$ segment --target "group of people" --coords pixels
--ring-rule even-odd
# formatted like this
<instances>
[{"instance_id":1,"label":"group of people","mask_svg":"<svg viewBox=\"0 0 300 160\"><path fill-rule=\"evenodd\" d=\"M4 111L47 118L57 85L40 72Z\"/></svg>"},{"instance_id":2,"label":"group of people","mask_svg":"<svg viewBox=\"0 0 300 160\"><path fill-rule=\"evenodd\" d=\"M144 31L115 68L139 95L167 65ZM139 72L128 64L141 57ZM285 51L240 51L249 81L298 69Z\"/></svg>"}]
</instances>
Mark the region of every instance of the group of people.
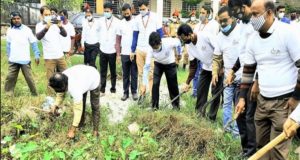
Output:
<instances>
[{"instance_id":1,"label":"group of people","mask_svg":"<svg viewBox=\"0 0 300 160\"><path fill-rule=\"evenodd\" d=\"M97 20L90 9L85 9L85 19L82 26L82 33L81 44L84 51L84 65L77 65L67 69L65 56L70 56L72 52L74 35L73 29L67 19L68 15L66 11L62 11L57 15L52 15L50 7L44 6L40 9L43 21L36 25L36 37L29 28L21 23L22 17L18 11L11 14L11 27L7 33L7 52L9 64L9 71L5 86L5 92L12 93L15 85L18 72L21 68L33 95L37 95L32 78L30 62L30 43L35 54L35 60L38 65L40 53L37 44L37 39L42 42L49 89L56 91L56 99L55 104L51 109L55 116L63 100L66 92L70 93L74 101L73 109L74 115L73 122L68 134L68 138L73 138L78 127L84 126L87 92L90 92L93 124L93 135L98 136L100 97L105 96L108 65L110 69L111 86L110 93L116 93L116 65L117 61L122 61L123 91L122 101L129 99L129 86L133 100L138 100L138 94L142 97L146 97L146 91L149 89L153 110L159 109L159 88L162 75L165 74L172 105L175 110L180 110L180 93L187 93L191 87L190 83L193 79L193 94L197 99L194 110L201 116L208 117L211 121L215 121L223 94L223 123L224 127L231 120L234 113L238 116L236 122L224 129L241 139L242 157L249 157L278 135L284 131L289 139L293 136L300 124L300 109L299 105L300 95L300 39L299 22L288 24L281 15L277 19L278 12L273 1L269 0L231 0L217 12L217 18L213 18L213 10L207 6L200 7L199 24L196 20L195 13L191 13L191 20L186 24L181 24L179 20L179 12L172 13L172 22L169 29L164 28L157 15L149 10L149 2L145 0L139 0L138 5L140 14L136 16L132 15L131 5L126 3L122 7L122 13L123 19L119 20L112 14L113 10L110 2L104 3L104 16ZM264 159L287 159L291 138L274 147L269 153L265 155ZM189 73L185 83L180 88L177 79L177 72L178 62L182 56L186 61L183 66L189 65ZM209 113L205 113L209 90L214 98L210 105ZM99 53L100 75L95 63Z\"/></svg>"}]
</instances>

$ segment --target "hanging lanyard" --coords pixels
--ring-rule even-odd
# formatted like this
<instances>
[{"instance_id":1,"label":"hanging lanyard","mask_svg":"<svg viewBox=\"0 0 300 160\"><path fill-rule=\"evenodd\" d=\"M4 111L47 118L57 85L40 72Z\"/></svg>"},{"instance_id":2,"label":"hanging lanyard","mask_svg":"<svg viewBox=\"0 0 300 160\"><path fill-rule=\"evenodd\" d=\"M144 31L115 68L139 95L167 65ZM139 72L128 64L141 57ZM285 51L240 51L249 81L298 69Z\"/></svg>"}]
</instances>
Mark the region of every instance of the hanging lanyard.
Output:
<instances>
[{"instance_id":1,"label":"hanging lanyard","mask_svg":"<svg viewBox=\"0 0 300 160\"><path fill-rule=\"evenodd\" d=\"M106 27L106 28L108 32L110 28L113 20L113 16L112 19L108 27L107 24L107 19L105 19Z\"/></svg>"},{"instance_id":2,"label":"hanging lanyard","mask_svg":"<svg viewBox=\"0 0 300 160\"><path fill-rule=\"evenodd\" d=\"M148 17L146 24L145 23L143 18L142 16L142 21L144 29L146 30L149 20L150 16L150 12L149 14Z\"/></svg>"},{"instance_id":3,"label":"hanging lanyard","mask_svg":"<svg viewBox=\"0 0 300 160\"><path fill-rule=\"evenodd\" d=\"M199 30L197 31L203 31L203 30L207 24L208 23L204 24L205 25L201 28L199 25Z\"/></svg>"}]
</instances>

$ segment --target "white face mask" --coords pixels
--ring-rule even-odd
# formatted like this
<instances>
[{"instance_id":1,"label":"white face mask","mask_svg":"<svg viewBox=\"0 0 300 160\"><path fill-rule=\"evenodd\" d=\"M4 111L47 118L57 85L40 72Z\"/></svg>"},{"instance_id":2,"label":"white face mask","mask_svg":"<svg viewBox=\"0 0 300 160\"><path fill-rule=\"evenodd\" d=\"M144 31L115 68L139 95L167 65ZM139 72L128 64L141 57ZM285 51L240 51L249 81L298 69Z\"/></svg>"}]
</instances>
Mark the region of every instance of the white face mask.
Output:
<instances>
[{"instance_id":1,"label":"white face mask","mask_svg":"<svg viewBox=\"0 0 300 160\"><path fill-rule=\"evenodd\" d=\"M85 18L89 21L91 21L93 17L92 16L88 16Z\"/></svg>"},{"instance_id":2,"label":"white face mask","mask_svg":"<svg viewBox=\"0 0 300 160\"><path fill-rule=\"evenodd\" d=\"M47 22L51 21L52 17L53 16L45 16L44 19L45 22Z\"/></svg>"},{"instance_id":3,"label":"white face mask","mask_svg":"<svg viewBox=\"0 0 300 160\"><path fill-rule=\"evenodd\" d=\"M206 16L202 15L200 15L199 18L200 22L203 22L206 18Z\"/></svg>"},{"instance_id":4,"label":"white face mask","mask_svg":"<svg viewBox=\"0 0 300 160\"><path fill-rule=\"evenodd\" d=\"M250 23L251 23L254 29L254 30L259 31L264 24L266 20L265 21L264 14L267 12L264 13L258 17L253 17L250 19Z\"/></svg>"},{"instance_id":5,"label":"white face mask","mask_svg":"<svg viewBox=\"0 0 300 160\"><path fill-rule=\"evenodd\" d=\"M110 19L112 15L112 13L108 12L104 12L104 16L108 19Z\"/></svg>"},{"instance_id":6,"label":"white face mask","mask_svg":"<svg viewBox=\"0 0 300 160\"><path fill-rule=\"evenodd\" d=\"M143 17L144 16L149 12L147 11L140 11L140 13Z\"/></svg>"},{"instance_id":7,"label":"white face mask","mask_svg":"<svg viewBox=\"0 0 300 160\"><path fill-rule=\"evenodd\" d=\"M279 13L278 16L281 20L284 16L286 14L284 13Z\"/></svg>"},{"instance_id":8,"label":"white face mask","mask_svg":"<svg viewBox=\"0 0 300 160\"><path fill-rule=\"evenodd\" d=\"M193 16L192 18L191 16L191 21L195 21L196 19L197 18Z\"/></svg>"}]
</instances>

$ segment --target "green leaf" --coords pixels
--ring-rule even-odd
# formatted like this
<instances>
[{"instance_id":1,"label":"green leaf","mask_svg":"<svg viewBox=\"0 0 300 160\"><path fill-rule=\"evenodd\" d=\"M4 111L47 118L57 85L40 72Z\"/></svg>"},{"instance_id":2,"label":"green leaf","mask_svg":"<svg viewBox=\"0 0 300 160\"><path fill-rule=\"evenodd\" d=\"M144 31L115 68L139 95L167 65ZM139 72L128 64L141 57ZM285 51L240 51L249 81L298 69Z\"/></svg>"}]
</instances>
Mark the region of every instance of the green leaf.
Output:
<instances>
[{"instance_id":1,"label":"green leaf","mask_svg":"<svg viewBox=\"0 0 300 160\"><path fill-rule=\"evenodd\" d=\"M123 139L122 144L122 148L125 149L133 143L133 141L130 137L126 137L128 138Z\"/></svg>"},{"instance_id":2,"label":"green leaf","mask_svg":"<svg viewBox=\"0 0 300 160\"><path fill-rule=\"evenodd\" d=\"M13 126L15 127L15 128L19 130L23 130L23 129L22 125L17 124Z\"/></svg>"},{"instance_id":3,"label":"green leaf","mask_svg":"<svg viewBox=\"0 0 300 160\"><path fill-rule=\"evenodd\" d=\"M5 136L4 139L3 139L5 143L10 142L12 141L13 137L11 136Z\"/></svg>"},{"instance_id":4,"label":"green leaf","mask_svg":"<svg viewBox=\"0 0 300 160\"><path fill-rule=\"evenodd\" d=\"M65 154L64 152L60 151L59 151L55 153L57 157L58 156L60 159L66 159Z\"/></svg>"},{"instance_id":5,"label":"green leaf","mask_svg":"<svg viewBox=\"0 0 300 160\"><path fill-rule=\"evenodd\" d=\"M46 160L51 160L53 157L53 153L51 152L46 151L44 154L44 155L43 159Z\"/></svg>"},{"instance_id":6,"label":"green leaf","mask_svg":"<svg viewBox=\"0 0 300 160\"><path fill-rule=\"evenodd\" d=\"M115 137L110 135L108 138L108 141L111 146L112 146L115 140Z\"/></svg>"},{"instance_id":7,"label":"green leaf","mask_svg":"<svg viewBox=\"0 0 300 160\"><path fill-rule=\"evenodd\" d=\"M121 155L122 160L125 160L126 158L126 152L121 148L118 149Z\"/></svg>"},{"instance_id":8,"label":"green leaf","mask_svg":"<svg viewBox=\"0 0 300 160\"><path fill-rule=\"evenodd\" d=\"M138 156L142 154L142 152L138 152L137 150L134 150L130 152L129 156L129 160L133 160L137 158Z\"/></svg>"},{"instance_id":9,"label":"green leaf","mask_svg":"<svg viewBox=\"0 0 300 160\"><path fill-rule=\"evenodd\" d=\"M30 142L28 143L27 143L25 147L20 151L23 153L25 153L30 152L36 150L38 146L37 145L35 142Z\"/></svg>"},{"instance_id":10,"label":"green leaf","mask_svg":"<svg viewBox=\"0 0 300 160\"><path fill-rule=\"evenodd\" d=\"M222 151L218 150L217 149L215 156L216 154L216 158L221 160L225 159L225 155Z\"/></svg>"}]
</instances>

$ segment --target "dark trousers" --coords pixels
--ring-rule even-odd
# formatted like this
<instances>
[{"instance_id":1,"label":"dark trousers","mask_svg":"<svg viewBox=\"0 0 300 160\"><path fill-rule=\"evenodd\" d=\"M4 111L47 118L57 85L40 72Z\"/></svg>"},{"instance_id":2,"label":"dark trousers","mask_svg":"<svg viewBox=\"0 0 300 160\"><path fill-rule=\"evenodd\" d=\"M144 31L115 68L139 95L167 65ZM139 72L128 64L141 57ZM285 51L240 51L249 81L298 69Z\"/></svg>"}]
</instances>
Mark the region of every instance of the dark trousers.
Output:
<instances>
[{"instance_id":1,"label":"dark trousers","mask_svg":"<svg viewBox=\"0 0 300 160\"><path fill-rule=\"evenodd\" d=\"M99 52L99 47L100 47L99 43L94 44L90 44L84 43L85 50L84 51L84 64L87 65L92 66L96 68L97 68L95 62L96 64L96 59Z\"/></svg>"},{"instance_id":2,"label":"dark trousers","mask_svg":"<svg viewBox=\"0 0 300 160\"><path fill-rule=\"evenodd\" d=\"M22 65L24 64L11 63L11 62L9 63L8 74L5 81L5 92L7 92L9 94L13 95L14 90L17 80L19 72L20 68L21 69L26 81L28 85L32 95L37 95L37 93L33 78L32 73L31 67L31 63Z\"/></svg>"},{"instance_id":3,"label":"dark trousers","mask_svg":"<svg viewBox=\"0 0 300 160\"><path fill-rule=\"evenodd\" d=\"M135 55L133 61L130 60L130 56L128 55L121 55L122 66L123 76L123 86L124 94L129 95L129 85L131 88L131 93L133 94L137 93L137 70L136 57Z\"/></svg>"},{"instance_id":4,"label":"dark trousers","mask_svg":"<svg viewBox=\"0 0 300 160\"><path fill-rule=\"evenodd\" d=\"M102 93L105 93L106 83L107 74L108 66L108 64L110 69L111 83L111 87L110 91L112 92L116 92L116 87L115 89L116 83L116 77L117 79L116 70L116 53L110 54L102 53L104 52L100 51L100 77L101 81L100 90Z\"/></svg>"},{"instance_id":5,"label":"dark trousers","mask_svg":"<svg viewBox=\"0 0 300 160\"><path fill-rule=\"evenodd\" d=\"M153 84L152 91L152 107L158 109L159 107L159 90L161 78L163 73L165 73L166 78L168 87L169 93L171 99L175 98L179 93L177 78L177 72L176 63L173 63L165 65L157 62L154 62ZM179 109L179 98L173 102L172 105L174 109Z\"/></svg>"},{"instance_id":6,"label":"dark trousers","mask_svg":"<svg viewBox=\"0 0 300 160\"><path fill-rule=\"evenodd\" d=\"M94 131L98 131L100 116L100 104L99 106L100 100L100 96L99 87L98 87L94 90L90 91L90 100L92 111L92 115L93 129ZM81 119L79 126L82 127L84 126L85 119L86 101L87 96L87 92L83 94L83 109Z\"/></svg>"},{"instance_id":7,"label":"dark trousers","mask_svg":"<svg viewBox=\"0 0 300 160\"><path fill-rule=\"evenodd\" d=\"M197 97L196 108L195 106L196 111L202 115L206 115L206 109L204 108L203 107L207 100L209 89L211 83L212 77L212 73L213 72L202 69L198 83L197 93ZM208 115L209 119L214 120L216 120L217 113L220 103L220 97L222 96L218 96L214 101L212 101ZM216 86L211 85L211 93L213 97L223 86L223 76L219 76L221 77L218 77L218 81L216 85Z\"/></svg>"},{"instance_id":8,"label":"dark trousers","mask_svg":"<svg viewBox=\"0 0 300 160\"><path fill-rule=\"evenodd\" d=\"M243 153L249 156L253 155L256 151L256 140L255 131L254 116L256 108L256 102L252 101L250 101L250 98L251 88L247 96L245 110L244 112L240 114L236 121L239 129L240 136Z\"/></svg>"}]
</instances>

